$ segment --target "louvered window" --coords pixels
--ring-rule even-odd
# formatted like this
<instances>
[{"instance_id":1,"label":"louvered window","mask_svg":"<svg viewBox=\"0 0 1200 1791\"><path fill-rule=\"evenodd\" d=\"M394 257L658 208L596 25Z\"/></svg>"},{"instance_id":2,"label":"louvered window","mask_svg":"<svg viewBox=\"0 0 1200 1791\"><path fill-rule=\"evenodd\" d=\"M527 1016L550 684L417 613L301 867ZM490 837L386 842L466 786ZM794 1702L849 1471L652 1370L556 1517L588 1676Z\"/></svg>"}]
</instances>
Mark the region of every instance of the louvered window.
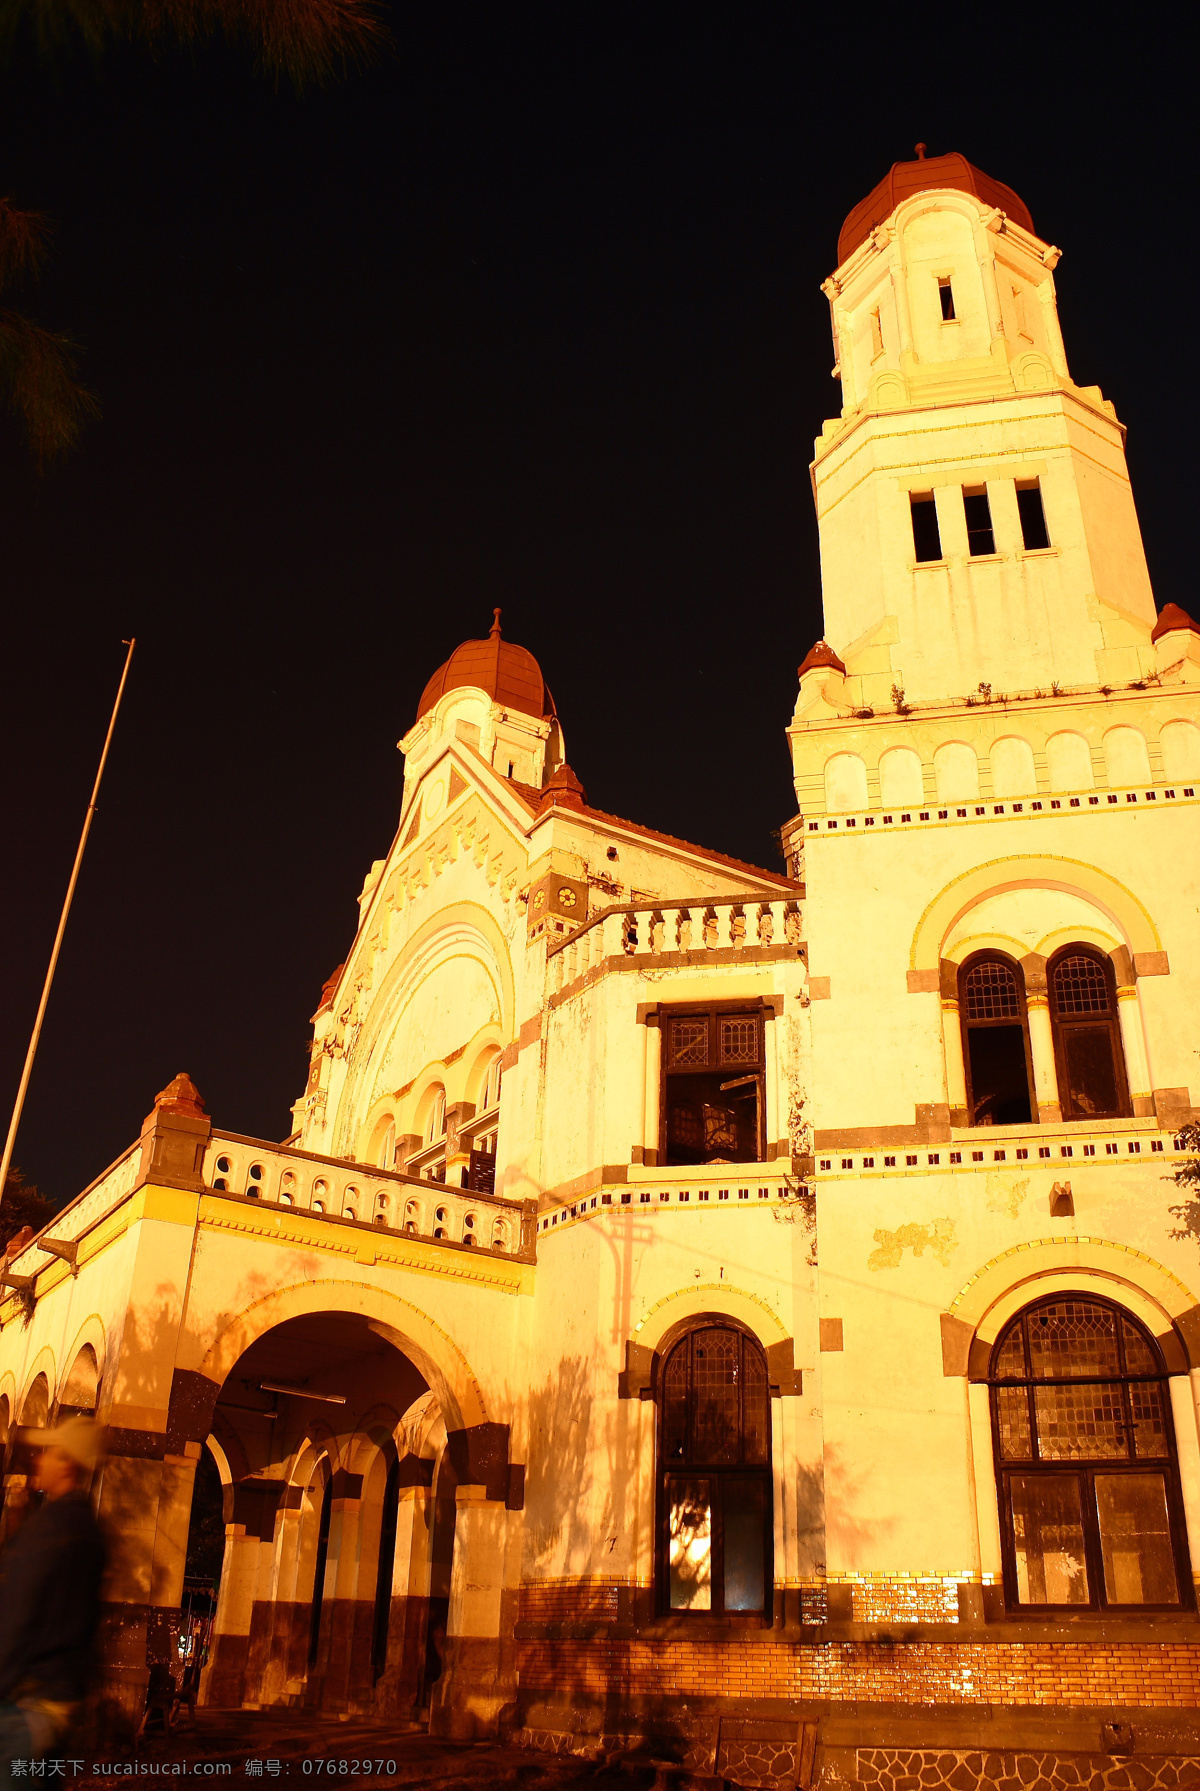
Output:
<instances>
[{"instance_id":1,"label":"louvered window","mask_svg":"<svg viewBox=\"0 0 1200 1791\"><path fill-rule=\"evenodd\" d=\"M1078 946L1069 946L1049 962L1048 979L1060 1099L1064 1119L1073 1120L1123 1116L1130 1112L1124 1062L1116 1010L1115 985L1111 962L1103 953Z\"/></svg>"},{"instance_id":2,"label":"louvered window","mask_svg":"<svg viewBox=\"0 0 1200 1791\"><path fill-rule=\"evenodd\" d=\"M715 1008L664 1011L662 1022L664 1028L661 1162L679 1165L760 1160L765 1153L764 1063L763 1018L760 1009L730 1010Z\"/></svg>"}]
</instances>

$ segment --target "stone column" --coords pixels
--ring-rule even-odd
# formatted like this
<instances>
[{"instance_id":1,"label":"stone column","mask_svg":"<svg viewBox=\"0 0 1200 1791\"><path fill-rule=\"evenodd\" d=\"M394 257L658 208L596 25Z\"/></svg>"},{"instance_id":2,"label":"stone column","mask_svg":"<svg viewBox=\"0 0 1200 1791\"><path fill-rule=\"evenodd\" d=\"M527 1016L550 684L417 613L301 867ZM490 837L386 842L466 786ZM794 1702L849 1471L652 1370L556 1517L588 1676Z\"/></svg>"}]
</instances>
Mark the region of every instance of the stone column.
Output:
<instances>
[{"instance_id":1,"label":"stone column","mask_svg":"<svg viewBox=\"0 0 1200 1791\"><path fill-rule=\"evenodd\" d=\"M645 1028L645 1081L643 1147L643 1161L648 1164L657 1164L660 1145L660 1107L662 1032L660 1016L656 1013L647 1016Z\"/></svg>"},{"instance_id":2,"label":"stone column","mask_svg":"<svg viewBox=\"0 0 1200 1791\"><path fill-rule=\"evenodd\" d=\"M1135 986L1117 989L1117 1009L1132 1111L1136 1117L1151 1117L1156 1111L1150 1081L1140 1000Z\"/></svg>"},{"instance_id":3,"label":"stone column","mask_svg":"<svg viewBox=\"0 0 1200 1791\"><path fill-rule=\"evenodd\" d=\"M430 1734L466 1739L492 1737L498 1732L500 1711L516 1697L517 1679L514 1631L518 1602L524 1495L524 1466L509 1463L509 1426L483 1422L468 1429L450 1432L439 1474L439 1497L443 1491L443 1479L455 1488L455 1531L444 1668L435 1686L431 1703Z\"/></svg>"},{"instance_id":4,"label":"stone column","mask_svg":"<svg viewBox=\"0 0 1200 1791\"><path fill-rule=\"evenodd\" d=\"M258 1577L259 1538L248 1533L244 1523L227 1523L224 1561L220 1581L209 1662L205 1670L201 1702L220 1708L239 1708L246 1694L246 1671Z\"/></svg>"},{"instance_id":5,"label":"stone column","mask_svg":"<svg viewBox=\"0 0 1200 1791\"><path fill-rule=\"evenodd\" d=\"M375 1706L379 1714L402 1717L410 1715L416 1707L421 1684L428 1625L433 1517L432 1462L406 1457L401 1464L401 1478L410 1473L413 1483L400 1485L385 1671L376 1686Z\"/></svg>"},{"instance_id":6,"label":"stone column","mask_svg":"<svg viewBox=\"0 0 1200 1791\"><path fill-rule=\"evenodd\" d=\"M965 1126L969 1119L957 981L958 967L952 961L942 959L939 968L939 978L946 1081L946 1097L952 1125Z\"/></svg>"},{"instance_id":7,"label":"stone column","mask_svg":"<svg viewBox=\"0 0 1200 1791\"><path fill-rule=\"evenodd\" d=\"M1051 1022L1045 957L1033 952L1020 959L1025 982L1026 1000L1036 1111L1033 1117L1037 1123L1050 1125L1062 1123L1062 1110L1059 1094Z\"/></svg>"},{"instance_id":8,"label":"stone column","mask_svg":"<svg viewBox=\"0 0 1200 1791\"><path fill-rule=\"evenodd\" d=\"M510 1570L519 1565L520 1514L509 1511L502 1502L489 1498L486 1486L469 1484L457 1486L455 1543L447 1634L446 1665L434 1691L430 1733L462 1739L491 1737L497 1733L500 1710L516 1696L517 1682L513 1631L519 1576Z\"/></svg>"}]
</instances>

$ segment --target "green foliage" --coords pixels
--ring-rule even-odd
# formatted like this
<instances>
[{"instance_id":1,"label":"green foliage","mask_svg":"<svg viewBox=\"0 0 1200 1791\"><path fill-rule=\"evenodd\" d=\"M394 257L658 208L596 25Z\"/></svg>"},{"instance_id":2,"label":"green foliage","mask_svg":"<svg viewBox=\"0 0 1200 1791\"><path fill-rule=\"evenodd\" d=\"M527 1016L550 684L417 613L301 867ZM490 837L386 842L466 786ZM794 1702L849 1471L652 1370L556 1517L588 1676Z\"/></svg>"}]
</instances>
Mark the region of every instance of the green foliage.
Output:
<instances>
[{"instance_id":1,"label":"green foliage","mask_svg":"<svg viewBox=\"0 0 1200 1791\"><path fill-rule=\"evenodd\" d=\"M1200 1241L1200 1123L1193 1122L1183 1127L1177 1135L1180 1148L1192 1153L1175 1170L1170 1179L1180 1188L1191 1191L1191 1197L1168 1210L1180 1223L1170 1234L1177 1239L1192 1238Z\"/></svg>"},{"instance_id":2,"label":"green foliage","mask_svg":"<svg viewBox=\"0 0 1200 1791\"><path fill-rule=\"evenodd\" d=\"M0 48L7 49L28 33L43 56L80 42L97 55L111 39L174 40L191 44L219 30L232 40L251 44L264 71L289 78L297 90L326 81L350 63L364 61L381 46L385 33L369 0L0 0Z\"/></svg>"},{"instance_id":3,"label":"green foliage","mask_svg":"<svg viewBox=\"0 0 1200 1791\"><path fill-rule=\"evenodd\" d=\"M98 399L75 379L77 348L67 337L47 330L18 312L0 308L0 404L23 425L37 470L42 473L74 447L86 422L99 415ZM0 198L0 290L24 276L36 275L45 256L49 231L43 214L17 209L8 198Z\"/></svg>"},{"instance_id":4,"label":"green foliage","mask_svg":"<svg viewBox=\"0 0 1200 1791\"><path fill-rule=\"evenodd\" d=\"M0 1203L0 1252L10 1240L27 1225L36 1233L48 1224L56 1209L50 1201L32 1184L27 1181L20 1169L14 1166L10 1168Z\"/></svg>"}]
</instances>

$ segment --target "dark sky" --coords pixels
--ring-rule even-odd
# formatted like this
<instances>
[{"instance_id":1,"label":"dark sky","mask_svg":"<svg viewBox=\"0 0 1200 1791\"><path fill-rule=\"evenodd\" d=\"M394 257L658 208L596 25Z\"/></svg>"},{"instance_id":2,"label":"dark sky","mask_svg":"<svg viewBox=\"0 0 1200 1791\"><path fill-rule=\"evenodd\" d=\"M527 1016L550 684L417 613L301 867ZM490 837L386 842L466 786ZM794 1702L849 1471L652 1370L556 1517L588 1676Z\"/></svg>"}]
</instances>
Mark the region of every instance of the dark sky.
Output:
<instances>
[{"instance_id":1,"label":"dark sky","mask_svg":"<svg viewBox=\"0 0 1200 1791\"><path fill-rule=\"evenodd\" d=\"M0 1103L7 1118L127 636L140 642L15 1158L57 1200L72 1196L134 1136L159 1087L188 1068L220 1126L282 1138L305 1075L308 1023L321 984L352 940L362 874L392 839L402 775L396 748L429 673L503 604L506 632L538 655L562 715L570 758L595 804L768 865L792 803L785 740L798 660L821 631L816 534L807 474L813 436L839 403L823 295L842 216L916 140L962 152L1023 195L1040 233L1061 246L1060 306L1074 377L1101 384L1129 428L1131 464L1158 597L1194 607L1196 284L1192 75L1164 11L1118 17L1065 9L864 9L767 5L466 5L443 0L389 11L391 47L374 68L297 100L229 48L14 59L0 78L0 190L55 219L55 258L23 307L80 341L105 414L66 469L39 483L11 426L0 426L0 571L5 599L5 842Z\"/></svg>"}]
</instances>

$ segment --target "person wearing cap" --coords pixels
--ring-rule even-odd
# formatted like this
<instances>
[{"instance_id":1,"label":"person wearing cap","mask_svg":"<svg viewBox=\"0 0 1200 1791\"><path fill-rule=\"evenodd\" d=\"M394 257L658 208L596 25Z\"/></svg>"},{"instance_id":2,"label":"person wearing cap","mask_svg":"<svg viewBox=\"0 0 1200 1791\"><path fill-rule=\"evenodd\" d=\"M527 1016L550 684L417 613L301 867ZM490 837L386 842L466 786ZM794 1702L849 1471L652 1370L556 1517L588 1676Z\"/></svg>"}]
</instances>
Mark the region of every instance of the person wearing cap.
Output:
<instances>
[{"instance_id":1,"label":"person wearing cap","mask_svg":"<svg viewBox=\"0 0 1200 1791\"><path fill-rule=\"evenodd\" d=\"M10 1787L13 1760L37 1760L51 1750L68 1729L87 1691L106 1549L85 1487L100 1454L102 1431L91 1419L73 1416L49 1431L25 1431L21 1440L40 1451L33 1485L44 1495L41 1505L0 1552L0 1791Z\"/></svg>"}]
</instances>

